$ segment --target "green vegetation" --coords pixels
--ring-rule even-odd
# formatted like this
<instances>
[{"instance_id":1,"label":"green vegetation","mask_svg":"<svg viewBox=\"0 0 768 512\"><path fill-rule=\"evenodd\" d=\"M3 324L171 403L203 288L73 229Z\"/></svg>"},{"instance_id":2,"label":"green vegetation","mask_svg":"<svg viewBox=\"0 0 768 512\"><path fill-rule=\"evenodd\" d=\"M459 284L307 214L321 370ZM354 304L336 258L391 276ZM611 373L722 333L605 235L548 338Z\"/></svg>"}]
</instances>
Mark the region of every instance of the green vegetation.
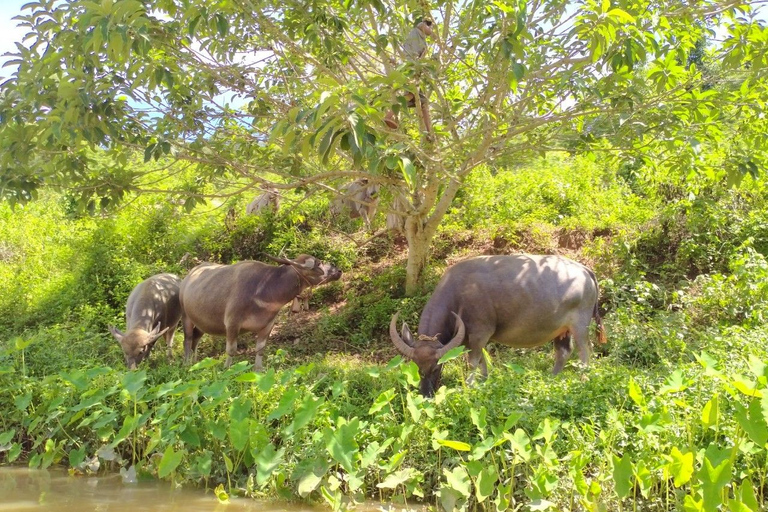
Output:
<instances>
[{"instance_id":1,"label":"green vegetation","mask_svg":"<svg viewBox=\"0 0 768 512\"><path fill-rule=\"evenodd\" d=\"M482 169L470 177L438 231L427 276L428 290L450 262L477 253L560 252L591 265L599 277L609 344L597 346L588 370L571 360L562 375L551 377L551 347L518 351L490 344L490 376L486 382L466 387L467 367L460 356L447 362L444 385L432 401L417 395L415 366L396 356L385 330L394 311L414 323L430 292L406 298L403 243L381 236L361 245L357 222L330 223L326 216L328 197L298 198L276 216L224 218L229 207L244 211L246 197L185 213L182 206L153 195L137 196L111 215L78 213L67 195L51 193L23 207L0 206L0 460L40 467L65 463L74 473L137 470L138 474L249 496L324 501L336 510L366 499L427 501L445 509L528 510L757 510L765 500L768 457L768 351L764 318L768 311L768 187L748 177L738 189L722 185L719 177L694 177L683 185L673 176L646 170L646 180L622 176L589 158L552 157L501 173ZM177 333L174 362L157 349L138 371L128 372L106 325L122 325L125 299L136 282L160 270L184 274L196 258L228 262L282 250L289 256L308 251L344 268L343 280L315 290L311 313L283 313L267 348L266 373L251 372L253 341L243 335L241 362L223 369L223 341L205 336L200 347L206 358L190 368L181 363L181 333Z\"/></svg>"}]
</instances>

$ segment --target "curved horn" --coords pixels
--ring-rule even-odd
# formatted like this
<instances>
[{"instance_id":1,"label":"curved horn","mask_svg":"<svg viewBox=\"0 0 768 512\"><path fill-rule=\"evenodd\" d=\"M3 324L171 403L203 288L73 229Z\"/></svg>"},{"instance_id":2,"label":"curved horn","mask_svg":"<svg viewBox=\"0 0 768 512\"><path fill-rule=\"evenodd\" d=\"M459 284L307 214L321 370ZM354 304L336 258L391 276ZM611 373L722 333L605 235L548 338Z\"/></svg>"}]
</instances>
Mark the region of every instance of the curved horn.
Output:
<instances>
[{"instance_id":1,"label":"curved horn","mask_svg":"<svg viewBox=\"0 0 768 512\"><path fill-rule=\"evenodd\" d=\"M288 259L275 257L270 255L266 253L262 253L262 255L269 259L278 263L285 264L292 264L296 263Z\"/></svg>"},{"instance_id":2,"label":"curved horn","mask_svg":"<svg viewBox=\"0 0 768 512\"><path fill-rule=\"evenodd\" d=\"M150 332L150 336L145 341L144 345L149 345L156 341L160 337L166 333L170 328L171 327L167 327L163 329L158 332L155 332L155 329L160 327L158 323L157 327Z\"/></svg>"},{"instance_id":3,"label":"curved horn","mask_svg":"<svg viewBox=\"0 0 768 512\"><path fill-rule=\"evenodd\" d=\"M463 321L460 316L456 312L452 312L456 318L457 322L456 326L457 328L457 332L455 336L442 348L437 352L437 358L439 359L445 355L448 351L462 344L464 340L465 332L465 326Z\"/></svg>"},{"instance_id":4,"label":"curved horn","mask_svg":"<svg viewBox=\"0 0 768 512\"><path fill-rule=\"evenodd\" d=\"M394 345L406 358L413 359L414 349L404 341L402 337L398 334L397 329L397 319L400 313L396 313L393 317L390 326L390 336Z\"/></svg>"}]
</instances>

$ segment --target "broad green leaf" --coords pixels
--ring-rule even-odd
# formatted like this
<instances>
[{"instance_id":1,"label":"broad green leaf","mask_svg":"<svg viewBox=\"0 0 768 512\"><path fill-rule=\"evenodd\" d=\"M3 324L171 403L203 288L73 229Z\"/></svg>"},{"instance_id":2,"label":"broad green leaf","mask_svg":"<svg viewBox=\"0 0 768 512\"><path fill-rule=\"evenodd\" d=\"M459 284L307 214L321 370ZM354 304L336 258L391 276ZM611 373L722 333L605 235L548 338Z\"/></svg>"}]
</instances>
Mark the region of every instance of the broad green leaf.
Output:
<instances>
[{"instance_id":1,"label":"broad green leaf","mask_svg":"<svg viewBox=\"0 0 768 512\"><path fill-rule=\"evenodd\" d=\"M732 474L732 466L729 458L730 450L720 450L716 445L710 445L705 454L702 465L697 474L700 482L703 494L703 504L705 512L715 512L722 502L722 490L730 481Z\"/></svg>"},{"instance_id":2,"label":"broad green leaf","mask_svg":"<svg viewBox=\"0 0 768 512\"><path fill-rule=\"evenodd\" d=\"M463 497L469 497L471 493L471 481L465 469L459 465L450 471L447 469L442 469L446 480L444 485L447 485L451 489L459 493Z\"/></svg>"},{"instance_id":3,"label":"broad green leaf","mask_svg":"<svg viewBox=\"0 0 768 512\"><path fill-rule=\"evenodd\" d=\"M377 488L395 489L399 486L404 484L419 475L418 472L413 468L403 468L387 475L383 481L377 484Z\"/></svg>"},{"instance_id":4,"label":"broad green leaf","mask_svg":"<svg viewBox=\"0 0 768 512\"><path fill-rule=\"evenodd\" d=\"M438 439L437 441L440 445L460 451L470 451L471 447L468 443L458 441L448 440L444 440Z\"/></svg>"},{"instance_id":5,"label":"broad green leaf","mask_svg":"<svg viewBox=\"0 0 768 512\"><path fill-rule=\"evenodd\" d=\"M487 410L485 406L481 406L478 408L474 407L470 408L470 417L472 422L478 429L481 435L483 435L485 431L487 424L486 416L487 414Z\"/></svg>"},{"instance_id":6,"label":"broad green leaf","mask_svg":"<svg viewBox=\"0 0 768 512\"><path fill-rule=\"evenodd\" d=\"M368 414L373 414L379 411L388 405L395 396L395 391L393 387L387 390L379 394L379 395L369 409Z\"/></svg>"},{"instance_id":7,"label":"broad green leaf","mask_svg":"<svg viewBox=\"0 0 768 512\"><path fill-rule=\"evenodd\" d=\"M250 436L250 423L251 421L248 417L241 420L231 420L229 426L229 431L230 441L234 449L239 452L244 451L248 444Z\"/></svg>"},{"instance_id":8,"label":"broad green leaf","mask_svg":"<svg viewBox=\"0 0 768 512\"><path fill-rule=\"evenodd\" d=\"M355 437L359 431L360 427L360 422L358 418L354 418L348 422L345 422L334 429L326 428L324 432L324 438L327 451L333 458L337 462L350 474L355 473L354 461L359 449Z\"/></svg>"},{"instance_id":9,"label":"broad green leaf","mask_svg":"<svg viewBox=\"0 0 768 512\"><path fill-rule=\"evenodd\" d=\"M292 422L286 429L286 434L291 435L311 422L315 418L320 407L324 402L324 397L317 398L312 393L308 393L304 398L297 408Z\"/></svg>"},{"instance_id":10,"label":"broad green leaf","mask_svg":"<svg viewBox=\"0 0 768 512\"><path fill-rule=\"evenodd\" d=\"M739 403L735 403L735 407L736 411L735 416L740 426L748 435L751 440L757 444L760 448L764 448L768 439L768 425L763 414L761 400L755 398L750 401L748 409Z\"/></svg>"},{"instance_id":11,"label":"broad green leaf","mask_svg":"<svg viewBox=\"0 0 768 512\"><path fill-rule=\"evenodd\" d=\"M642 408L646 406L646 401L639 386L636 383L633 378L630 378L628 386L629 395L633 402L637 405Z\"/></svg>"},{"instance_id":12,"label":"broad green leaf","mask_svg":"<svg viewBox=\"0 0 768 512\"><path fill-rule=\"evenodd\" d=\"M625 11L619 8L615 8L610 10L606 14L610 17L614 17L619 19L623 22L628 23L635 23L635 18Z\"/></svg>"},{"instance_id":13,"label":"broad green leaf","mask_svg":"<svg viewBox=\"0 0 768 512\"><path fill-rule=\"evenodd\" d=\"M504 436L509 442L515 454L516 459L526 462L530 460L532 453L529 436L522 430L518 428L513 435L505 432Z\"/></svg>"},{"instance_id":14,"label":"broad green leaf","mask_svg":"<svg viewBox=\"0 0 768 512\"><path fill-rule=\"evenodd\" d=\"M299 390L294 388L290 388L282 396L277 406L267 417L267 421L279 419L288 414L294 410L296 400L299 394Z\"/></svg>"},{"instance_id":15,"label":"broad green leaf","mask_svg":"<svg viewBox=\"0 0 768 512\"><path fill-rule=\"evenodd\" d=\"M3 446L9 444L15 435L16 429L12 429L8 431L1 434L0 435L0 450L2 450Z\"/></svg>"},{"instance_id":16,"label":"broad green leaf","mask_svg":"<svg viewBox=\"0 0 768 512\"><path fill-rule=\"evenodd\" d=\"M483 468L477 478L476 495L478 503L481 503L492 495L496 487L498 480L498 472L495 466L491 465Z\"/></svg>"},{"instance_id":17,"label":"broad green leaf","mask_svg":"<svg viewBox=\"0 0 768 512\"><path fill-rule=\"evenodd\" d=\"M177 452L173 450L173 447L169 445L165 451L158 467L158 478L164 478L176 470L186 453L182 450Z\"/></svg>"},{"instance_id":18,"label":"broad green leaf","mask_svg":"<svg viewBox=\"0 0 768 512\"><path fill-rule=\"evenodd\" d=\"M255 458L255 460L257 467L257 484L262 487L269 479L273 472L278 468L282 461L285 449L281 447L278 451L271 442L264 448L263 448Z\"/></svg>"},{"instance_id":19,"label":"broad green leaf","mask_svg":"<svg viewBox=\"0 0 768 512\"><path fill-rule=\"evenodd\" d=\"M673 447L669 456L669 474L673 477L675 487L680 487L690 481L694 471L693 460L694 462L694 455L692 452L682 453L677 447Z\"/></svg>"},{"instance_id":20,"label":"broad green leaf","mask_svg":"<svg viewBox=\"0 0 768 512\"><path fill-rule=\"evenodd\" d=\"M311 494L317 487L327 472L327 467L320 467L308 472L301 477L297 487L297 491L302 498L305 498Z\"/></svg>"},{"instance_id":21,"label":"broad green leaf","mask_svg":"<svg viewBox=\"0 0 768 512\"><path fill-rule=\"evenodd\" d=\"M139 390L142 388L147 378L147 374L145 370L137 370L135 371L129 371L124 374L122 381L123 388L135 399Z\"/></svg>"},{"instance_id":22,"label":"broad green leaf","mask_svg":"<svg viewBox=\"0 0 768 512\"><path fill-rule=\"evenodd\" d=\"M467 349L462 345L459 346L454 348L450 350L439 359L438 362L439 364L443 364L449 361L457 358L461 356Z\"/></svg>"},{"instance_id":23,"label":"broad green leaf","mask_svg":"<svg viewBox=\"0 0 768 512\"><path fill-rule=\"evenodd\" d=\"M702 411L701 418L702 423L705 428L709 428L718 424L719 420L719 398L718 394L714 394L712 398L705 405Z\"/></svg>"},{"instance_id":24,"label":"broad green leaf","mask_svg":"<svg viewBox=\"0 0 768 512\"><path fill-rule=\"evenodd\" d=\"M612 455L613 465L613 469L612 474L614 482L614 489L617 495L620 499L624 499L629 495L632 485L634 477L633 466L628 453L625 453L620 460L616 455Z\"/></svg>"}]
</instances>

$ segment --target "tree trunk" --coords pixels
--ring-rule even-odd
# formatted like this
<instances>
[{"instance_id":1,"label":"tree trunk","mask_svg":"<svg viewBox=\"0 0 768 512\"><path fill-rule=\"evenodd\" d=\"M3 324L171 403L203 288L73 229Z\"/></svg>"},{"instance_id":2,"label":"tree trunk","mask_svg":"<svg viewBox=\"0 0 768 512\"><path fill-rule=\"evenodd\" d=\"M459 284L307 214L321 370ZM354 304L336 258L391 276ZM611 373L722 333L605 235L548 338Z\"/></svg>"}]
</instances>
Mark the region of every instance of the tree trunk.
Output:
<instances>
[{"instance_id":1,"label":"tree trunk","mask_svg":"<svg viewBox=\"0 0 768 512\"><path fill-rule=\"evenodd\" d=\"M422 273L427 263L432 238L434 234L434 230L425 230L423 220L418 216L410 216L406 218L405 234L408 245L408 255L406 269L406 277L405 292L407 296L411 296L417 293L421 288L421 279Z\"/></svg>"}]
</instances>

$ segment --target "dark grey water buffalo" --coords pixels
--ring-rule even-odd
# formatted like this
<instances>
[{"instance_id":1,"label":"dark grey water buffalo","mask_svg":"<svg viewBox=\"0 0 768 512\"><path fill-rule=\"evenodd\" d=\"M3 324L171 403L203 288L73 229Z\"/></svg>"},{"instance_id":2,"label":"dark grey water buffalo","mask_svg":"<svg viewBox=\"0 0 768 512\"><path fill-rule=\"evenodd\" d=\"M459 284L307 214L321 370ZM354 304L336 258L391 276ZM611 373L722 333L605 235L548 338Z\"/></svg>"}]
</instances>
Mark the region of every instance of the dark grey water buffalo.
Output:
<instances>
[{"instance_id":1,"label":"dark grey water buffalo","mask_svg":"<svg viewBox=\"0 0 768 512\"><path fill-rule=\"evenodd\" d=\"M377 209L379 198L380 185L376 183L371 183L365 178L361 178L345 185L339 190L343 195L337 197L332 203L330 209L331 214L335 216L340 214L344 211L348 211L351 219L362 218L367 227L370 227L370 223Z\"/></svg>"},{"instance_id":2,"label":"dark grey water buffalo","mask_svg":"<svg viewBox=\"0 0 768 512\"><path fill-rule=\"evenodd\" d=\"M487 367L481 352L490 340L513 347L536 347L555 340L555 375L561 371L572 350L571 336L578 347L581 361L589 363L589 324L594 317L598 328L598 341L605 343L605 334L597 308L598 286L594 273L584 266L562 256L521 255L481 256L462 261L449 268L439 282L421 314L417 340L413 338L408 326L404 323L401 335L397 331L397 314L392 318L389 335L399 351L418 365L421 378L420 391L423 396L432 396L439 385L442 365L437 362L445 353L463 343L468 348L470 365L475 369L480 365L483 375L487 377Z\"/></svg>"},{"instance_id":3,"label":"dark grey water buffalo","mask_svg":"<svg viewBox=\"0 0 768 512\"><path fill-rule=\"evenodd\" d=\"M256 197L247 205L246 212L249 215L258 215L270 211L275 214L278 211L280 202L280 196L278 190L272 187L267 187L263 193Z\"/></svg>"},{"instance_id":4,"label":"dark grey water buffalo","mask_svg":"<svg viewBox=\"0 0 768 512\"><path fill-rule=\"evenodd\" d=\"M256 355L254 367L257 371L262 369L262 352L281 308L308 288L339 279L342 271L332 265L309 255L301 255L294 260L267 256L282 265L276 266L256 261L244 261L231 265L204 263L193 268L180 284L180 299L184 314L183 320L185 357L188 361L194 359L199 340L203 333L226 336L227 367L231 364L237 348L237 336L242 330L256 333Z\"/></svg>"},{"instance_id":5,"label":"dark grey water buffalo","mask_svg":"<svg viewBox=\"0 0 768 512\"><path fill-rule=\"evenodd\" d=\"M166 273L153 276L138 284L132 291L128 298L126 309L126 318L127 330L125 334L112 326L108 326L110 331L120 344L124 353L126 364L131 369L135 369L138 364L149 355L157 339L161 336L165 336L168 358L172 357L172 340L182 314L179 298L179 288L181 281L176 275Z\"/></svg>"}]
</instances>

